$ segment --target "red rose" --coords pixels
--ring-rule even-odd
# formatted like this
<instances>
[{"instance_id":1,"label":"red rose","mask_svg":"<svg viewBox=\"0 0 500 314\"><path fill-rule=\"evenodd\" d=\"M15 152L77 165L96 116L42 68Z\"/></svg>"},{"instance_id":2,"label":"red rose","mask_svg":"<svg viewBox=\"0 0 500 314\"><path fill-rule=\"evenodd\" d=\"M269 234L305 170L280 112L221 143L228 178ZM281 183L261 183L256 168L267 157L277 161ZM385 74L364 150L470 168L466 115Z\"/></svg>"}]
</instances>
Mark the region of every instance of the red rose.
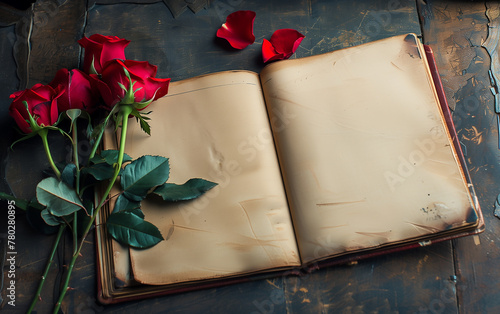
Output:
<instances>
[{"instance_id":1,"label":"red rose","mask_svg":"<svg viewBox=\"0 0 500 314\"><path fill-rule=\"evenodd\" d=\"M157 72L157 67L148 63L147 61L121 60L113 60L106 63L103 68L101 80L95 80L105 104L111 109L115 105L119 103L126 104L133 104L139 110L144 109L150 102L159 98L167 94L170 78L163 79L155 77Z\"/></svg>"},{"instance_id":2,"label":"red rose","mask_svg":"<svg viewBox=\"0 0 500 314\"><path fill-rule=\"evenodd\" d=\"M32 88L13 93L10 97L13 100L9 108L9 113L14 119L21 130L23 132L27 134L33 131L32 125L28 122L30 121L29 114L33 117L36 124L41 127L54 125L58 119L59 113L57 105L57 100L63 92L59 89L55 89L48 85L36 84ZM27 102L28 108L28 112L24 103Z\"/></svg>"},{"instance_id":3,"label":"red rose","mask_svg":"<svg viewBox=\"0 0 500 314\"><path fill-rule=\"evenodd\" d=\"M100 97L98 89L91 85L91 78L83 72L77 69L70 70L63 68L58 71L52 81L49 85L56 89L59 85L63 92L62 94L58 99L57 103L59 111L62 112L71 109L81 109L91 113L96 109L99 98Z\"/></svg>"},{"instance_id":4,"label":"red rose","mask_svg":"<svg viewBox=\"0 0 500 314\"><path fill-rule=\"evenodd\" d=\"M85 49L83 71L88 74L100 74L102 71L102 66L108 61L115 59L125 59L124 49L131 41L114 36L106 36L98 34L94 34L88 38L84 36L82 39L78 40L78 43Z\"/></svg>"}]
</instances>

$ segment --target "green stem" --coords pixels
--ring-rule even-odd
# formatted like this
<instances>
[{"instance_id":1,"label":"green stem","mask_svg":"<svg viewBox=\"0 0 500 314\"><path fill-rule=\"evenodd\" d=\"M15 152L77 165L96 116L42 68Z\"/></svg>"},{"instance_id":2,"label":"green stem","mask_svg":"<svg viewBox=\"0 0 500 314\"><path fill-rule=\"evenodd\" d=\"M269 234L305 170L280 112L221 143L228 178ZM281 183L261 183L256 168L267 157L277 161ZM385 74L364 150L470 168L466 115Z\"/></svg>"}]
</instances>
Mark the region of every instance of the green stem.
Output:
<instances>
[{"instance_id":1,"label":"green stem","mask_svg":"<svg viewBox=\"0 0 500 314\"><path fill-rule=\"evenodd\" d=\"M114 174L108 185L108 186L103 195L99 204L93 214L86 227L77 250L73 255L68 267L60 295L53 312L54 314L58 313L69 286L70 277L76 261L82 249L85 240L100 210L105 203L109 194L113 187L120 172L123 162L123 158L125 150L125 145L128 122L128 117L132 111L132 106L121 106L119 114L122 119L122 125L120 143L118 161L114 166L115 170Z\"/></svg>"},{"instance_id":2,"label":"green stem","mask_svg":"<svg viewBox=\"0 0 500 314\"><path fill-rule=\"evenodd\" d=\"M66 226L66 224L61 224L58 231L55 241L44 271L42 275L42 277L37 290L30 306L28 310L27 309L27 313L31 313L33 310L37 302L40 298L41 292L49 271L54 259L55 254L64 230Z\"/></svg>"},{"instance_id":3,"label":"green stem","mask_svg":"<svg viewBox=\"0 0 500 314\"><path fill-rule=\"evenodd\" d=\"M78 226L77 221L78 216L76 211L73 215L73 224L72 228L73 246L73 254L74 256L77 252L78 244L78 234L77 230Z\"/></svg>"},{"instance_id":4,"label":"green stem","mask_svg":"<svg viewBox=\"0 0 500 314\"><path fill-rule=\"evenodd\" d=\"M73 162L76 168L75 183L75 189L77 194L80 195L80 171L78 151L78 134L77 125L76 121L73 121L72 130L73 157ZM77 212L74 212L73 217L73 226L72 230L73 242L73 255L76 254L78 245L77 220Z\"/></svg>"},{"instance_id":5,"label":"green stem","mask_svg":"<svg viewBox=\"0 0 500 314\"><path fill-rule=\"evenodd\" d=\"M96 140L89 156L89 160L93 158L95 155L102 139L102 137L104 132L104 128L105 128L103 125L103 129L99 134Z\"/></svg>"},{"instance_id":6,"label":"green stem","mask_svg":"<svg viewBox=\"0 0 500 314\"><path fill-rule=\"evenodd\" d=\"M110 111L110 112L106 117L104 121L102 122L102 126L100 131L98 135L92 148L91 152L89 156L89 160L93 158L95 155L98 149L108 122L111 116L114 114L115 110L116 109L114 109Z\"/></svg>"},{"instance_id":7,"label":"green stem","mask_svg":"<svg viewBox=\"0 0 500 314\"><path fill-rule=\"evenodd\" d=\"M61 174L59 170L55 164L52 157L48 143L48 139L47 134L48 136L48 130L46 129L41 129L38 134L40 135L45 151L46 155L53 170L59 180L61 179Z\"/></svg>"},{"instance_id":8,"label":"green stem","mask_svg":"<svg viewBox=\"0 0 500 314\"><path fill-rule=\"evenodd\" d=\"M79 196L80 190L80 168L79 164L78 147L78 133L76 125L76 121L73 125L72 131L72 135L73 155L73 162L76 167L76 177L75 181L76 183L75 190L76 188L76 192Z\"/></svg>"},{"instance_id":9,"label":"green stem","mask_svg":"<svg viewBox=\"0 0 500 314\"><path fill-rule=\"evenodd\" d=\"M96 214L106 201L107 198L112 189L117 178L119 174L123 163L123 159L125 150L126 135L128 124L128 117L132 111L132 106L122 106L120 110L120 114L122 118L122 129L119 147L119 151L117 163L114 165L115 171L106 190L105 191L97 208L94 214L95 217Z\"/></svg>"}]
</instances>

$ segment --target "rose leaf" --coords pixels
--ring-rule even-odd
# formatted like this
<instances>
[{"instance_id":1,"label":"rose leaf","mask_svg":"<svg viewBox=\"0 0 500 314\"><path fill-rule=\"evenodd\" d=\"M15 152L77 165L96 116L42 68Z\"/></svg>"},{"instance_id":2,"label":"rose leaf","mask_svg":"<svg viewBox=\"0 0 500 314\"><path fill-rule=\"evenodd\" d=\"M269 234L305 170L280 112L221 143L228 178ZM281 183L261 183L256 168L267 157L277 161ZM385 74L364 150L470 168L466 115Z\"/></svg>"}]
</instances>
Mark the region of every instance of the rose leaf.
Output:
<instances>
[{"instance_id":1,"label":"rose leaf","mask_svg":"<svg viewBox=\"0 0 500 314\"><path fill-rule=\"evenodd\" d=\"M108 231L114 239L123 244L136 248L148 248L153 246L163 240L161 233L153 224L144 220L135 214L130 212L119 212L113 213L108 217L106 224Z\"/></svg>"},{"instance_id":2,"label":"rose leaf","mask_svg":"<svg viewBox=\"0 0 500 314\"><path fill-rule=\"evenodd\" d=\"M85 209L75 190L69 187L67 184L52 177L50 177L43 180L37 185L36 190L37 199L39 203L46 206L51 214L60 217L76 212L80 209Z\"/></svg>"},{"instance_id":3,"label":"rose leaf","mask_svg":"<svg viewBox=\"0 0 500 314\"><path fill-rule=\"evenodd\" d=\"M217 183L198 178L193 178L181 185L170 183L165 183L154 190L154 193L160 196L167 201L178 201L189 200L194 199L202 195L207 191L211 189L217 185Z\"/></svg>"},{"instance_id":4,"label":"rose leaf","mask_svg":"<svg viewBox=\"0 0 500 314\"><path fill-rule=\"evenodd\" d=\"M133 161L125 167L121 175L120 183L124 191L124 195L129 199L135 201L140 201L145 198L149 191L153 188L164 183L168 180L170 168L169 167L169 159L161 156L155 156L145 155Z\"/></svg>"},{"instance_id":5,"label":"rose leaf","mask_svg":"<svg viewBox=\"0 0 500 314\"><path fill-rule=\"evenodd\" d=\"M85 168L82 168L82 172L85 173L91 174L95 179L101 181L106 180L112 178L114 174L114 170L113 166L106 163L98 163L100 164L95 164Z\"/></svg>"},{"instance_id":6,"label":"rose leaf","mask_svg":"<svg viewBox=\"0 0 500 314\"><path fill-rule=\"evenodd\" d=\"M100 152L100 154L96 154L91 160L91 162L95 164L106 163L109 165L112 165L118 161L119 150L105 150ZM130 156L125 153L124 152L123 162L127 162L133 160Z\"/></svg>"},{"instance_id":7,"label":"rose leaf","mask_svg":"<svg viewBox=\"0 0 500 314\"><path fill-rule=\"evenodd\" d=\"M141 211L141 214L140 214L134 210L139 209L140 212L140 207L141 205L139 201L136 201L130 200L122 194L120 194L117 199L114 206L113 211L114 212L118 212L125 211L134 212L139 215L143 217L140 218L144 218L144 216Z\"/></svg>"}]
</instances>

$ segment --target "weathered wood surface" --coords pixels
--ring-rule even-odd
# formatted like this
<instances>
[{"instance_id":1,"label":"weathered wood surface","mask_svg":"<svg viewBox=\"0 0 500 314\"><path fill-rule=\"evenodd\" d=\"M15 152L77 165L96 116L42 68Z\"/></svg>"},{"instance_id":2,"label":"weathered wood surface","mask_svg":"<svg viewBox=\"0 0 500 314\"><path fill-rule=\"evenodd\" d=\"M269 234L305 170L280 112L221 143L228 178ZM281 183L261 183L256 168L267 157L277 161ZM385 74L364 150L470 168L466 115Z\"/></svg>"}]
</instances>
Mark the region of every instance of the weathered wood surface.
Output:
<instances>
[{"instance_id":1,"label":"weathered wood surface","mask_svg":"<svg viewBox=\"0 0 500 314\"><path fill-rule=\"evenodd\" d=\"M499 137L494 98L490 90L492 86L488 72L490 68L490 56L483 45L487 38L495 34L488 31L487 5L483 2L462 2L428 1L427 5L420 6L421 17L424 40L434 48L438 65L450 105L455 108L453 116L460 140L465 147L466 157L471 176L475 186L484 215L486 224L486 231L478 237L481 245L477 245L478 239L468 238L453 241L454 255L457 279L456 285L457 299L462 313L495 313L500 311L500 270L495 266L500 260L500 221L493 215L493 209L497 195L500 193L500 152L498 144ZM499 6L494 1L489 6ZM500 38L492 38L494 43Z\"/></svg>"},{"instance_id":2,"label":"weathered wood surface","mask_svg":"<svg viewBox=\"0 0 500 314\"><path fill-rule=\"evenodd\" d=\"M0 128L5 136L0 137L2 148L0 152L3 161L1 189L26 198L32 197L41 169L46 167L41 146L33 151L34 141L18 144L13 152L6 149L17 136L12 130L13 123L7 113L11 92L39 83L49 83L57 69L79 67L82 52L76 42L81 36L96 33L119 36L132 41L126 51L127 58L148 61L159 66L159 77L170 77L175 80L218 71L240 69L260 71L262 67L260 48L263 38L269 38L274 30L281 28L294 28L307 35L294 57L303 57L408 32L423 33L425 42L434 48L450 102L455 108L454 116L461 139L467 149L467 158L487 221L487 231L480 237L481 245L476 245L473 238L460 239L410 251L364 260L355 265L326 268L303 277L287 276L257 280L248 283L104 307L96 302L96 286L94 240L91 236L81 258L77 263L71 286L77 288L69 292L63 306L66 313L92 312L121 313L157 312L250 313L304 313L425 312L429 313L486 312L497 310L500 305L497 282L500 278L495 266L499 259L498 239L500 222L492 214L492 206L499 191L498 157L496 122L487 72L489 60L481 44L488 34L484 3L428 1L424 3L412 1L290 1L224 0L210 1L200 9L193 6L204 1L143 1L95 0L86 2L73 0L38 0L31 11L10 11L0 23L0 34L2 70L0 76ZM41 236L26 224L23 214L19 213L16 220L18 253L17 260L17 311L25 309L34 292L53 238ZM257 14L254 30L257 42L242 51L234 51L215 38L215 32L230 12L243 9L255 10ZM39 313L49 312L53 301L54 286L48 285L38 306ZM59 276L68 257L60 251L49 278ZM54 141L53 145L61 158L66 158L69 148L67 143ZM4 303L2 310L13 310ZM2 294L5 298L5 283Z\"/></svg>"}]
</instances>

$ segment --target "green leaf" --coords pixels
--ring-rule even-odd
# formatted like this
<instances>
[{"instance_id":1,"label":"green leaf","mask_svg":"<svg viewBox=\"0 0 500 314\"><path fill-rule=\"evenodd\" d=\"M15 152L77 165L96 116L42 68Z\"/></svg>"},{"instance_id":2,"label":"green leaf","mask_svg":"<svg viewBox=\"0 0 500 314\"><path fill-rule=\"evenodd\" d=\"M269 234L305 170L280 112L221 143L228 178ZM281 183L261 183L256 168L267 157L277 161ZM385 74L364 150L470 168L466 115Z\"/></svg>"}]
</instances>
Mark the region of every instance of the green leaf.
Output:
<instances>
[{"instance_id":1,"label":"green leaf","mask_svg":"<svg viewBox=\"0 0 500 314\"><path fill-rule=\"evenodd\" d=\"M94 156L90 161L95 164L106 163L109 165L113 165L114 164L118 161L119 151L117 150L104 150ZM124 152L123 161L123 162L127 162L133 160L130 156L125 153Z\"/></svg>"},{"instance_id":2,"label":"green leaf","mask_svg":"<svg viewBox=\"0 0 500 314\"><path fill-rule=\"evenodd\" d=\"M68 185L68 186L73 187L75 183L76 167L76 165L72 163L68 163L64 168L61 173L61 180Z\"/></svg>"},{"instance_id":3,"label":"green leaf","mask_svg":"<svg viewBox=\"0 0 500 314\"><path fill-rule=\"evenodd\" d=\"M82 114L82 110L80 109L69 109L65 111L65 113L70 120L71 120L71 124Z\"/></svg>"},{"instance_id":4,"label":"green leaf","mask_svg":"<svg viewBox=\"0 0 500 314\"><path fill-rule=\"evenodd\" d=\"M46 207L44 210L42 210L40 214L45 223L50 226L57 226L61 224L61 223L65 223L63 219L59 217L52 215Z\"/></svg>"},{"instance_id":5,"label":"green leaf","mask_svg":"<svg viewBox=\"0 0 500 314\"><path fill-rule=\"evenodd\" d=\"M99 138L100 134L105 130L107 121L106 121L102 123L101 123L94 127L89 127L87 130L92 132L89 135L88 133L89 140L94 141L98 138ZM90 126L91 126L90 122L89 125Z\"/></svg>"},{"instance_id":6,"label":"green leaf","mask_svg":"<svg viewBox=\"0 0 500 314\"><path fill-rule=\"evenodd\" d=\"M88 138L91 145L92 146L95 141L95 137L94 139L93 137L94 128L91 122L90 120L89 122L87 125L86 132L87 139ZM90 119L90 117L89 116L89 121Z\"/></svg>"},{"instance_id":7,"label":"green leaf","mask_svg":"<svg viewBox=\"0 0 500 314\"><path fill-rule=\"evenodd\" d=\"M56 176L52 167L50 166L49 166L41 171L44 177L56 177ZM59 162L55 162L55 165L58 170L62 173L66 165L66 163Z\"/></svg>"},{"instance_id":8,"label":"green leaf","mask_svg":"<svg viewBox=\"0 0 500 314\"><path fill-rule=\"evenodd\" d=\"M217 185L217 183L198 178L194 178L189 180L183 184L179 185L171 183L166 183L158 187L154 191L154 193L160 196L167 201L178 201L189 200L194 199L202 195L207 191L211 189Z\"/></svg>"},{"instance_id":9,"label":"green leaf","mask_svg":"<svg viewBox=\"0 0 500 314\"><path fill-rule=\"evenodd\" d=\"M70 126L70 130L73 130L74 126L75 128L75 123L78 118L82 114L82 110L78 109L69 109L64 112L66 115L71 121ZM62 116L62 113L61 114Z\"/></svg>"},{"instance_id":10,"label":"green leaf","mask_svg":"<svg viewBox=\"0 0 500 314\"><path fill-rule=\"evenodd\" d=\"M44 234L52 234L58 231L58 228L47 224L42 218L41 214L45 207L37 202L36 198L30 201L22 199L19 199L9 194L0 191L0 199L15 202L9 202L9 205L15 205L16 209L21 209L25 212L27 221L31 227L40 232Z\"/></svg>"},{"instance_id":11,"label":"green leaf","mask_svg":"<svg viewBox=\"0 0 500 314\"><path fill-rule=\"evenodd\" d=\"M88 167L82 168L82 172L85 173L92 175L95 179L101 181L106 180L112 178L114 174L114 170L113 166L106 163L97 163L99 164L95 164Z\"/></svg>"},{"instance_id":12,"label":"green leaf","mask_svg":"<svg viewBox=\"0 0 500 314\"><path fill-rule=\"evenodd\" d=\"M94 203L90 200L85 198L84 202L86 210L86 212L84 211L78 211L77 214L77 233L79 237L83 236L86 226L90 223L91 217L94 211Z\"/></svg>"},{"instance_id":13,"label":"green leaf","mask_svg":"<svg viewBox=\"0 0 500 314\"><path fill-rule=\"evenodd\" d=\"M49 177L41 181L37 186L36 191L37 199L39 203L46 206L51 214L60 217L73 213L84 207L75 190L71 188L63 182L51 177Z\"/></svg>"},{"instance_id":14,"label":"green leaf","mask_svg":"<svg viewBox=\"0 0 500 314\"><path fill-rule=\"evenodd\" d=\"M127 88L124 86L125 85L120 82L117 82L117 83L120 87L122 89L125 91L127 91Z\"/></svg>"},{"instance_id":15,"label":"green leaf","mask_svg":"<svg viewBox=\"0 0 500 314\"><path fill-rule=\"evenodd\" d=\"M120 194L117 199L115 205L113 209L113 212L126 211L132 211L136 209L140 209L141 203L140 205L140 201L136 201L130 200L122 194ZM144 218L144 217L145 216L141 217Z\"/></svg>"},{"instance_id":16,"label":"green leaf","mask_svg":"<svg viewBox=\"0 0 500 314\"><path fill-rule=\"evenodd\" d=\"M44 234L52 234L58 232L58 227L52 225L48 225L42 217L42 211L46 208L38 203L36 198L28 203L26 210L26 218L31 227ZM18 204L16 201L16 207Z\"/></svg>"},{"instance_id":17,"label":"green leaf","mask_svg":"<svg viewBox=\"0 0 500 314\"><path fill-rule=\"evenodd\" d=\"M92 60L89 70L89 74L94 74L99 75L99 74L95 68L95 55L94 57L93 55Z\"/></svg>"},{"instance_id":18,"label":"green leaf","mask_svg":"<svg viewBox=\"0 0 500 314\"><path fill-rule=\"evenodd\" d=\"M133 208L135 209L127 210L127 212L128 212L139 217L139 218L144 219L145 217L145 216L141 209L139 208Z\"/></svg>"},{"instance_id":19,"label":"green leaf","mask_svg":"<svg viewBox=\"0 0 500 314\"><path fill-rule=\"evenodd\" d=\"M112 213L108 218L106 224L108 231L114 239L121 243L136 248L148 248L153 246L163 240L161 233L158 228L131 212L120 212L116 213Z\"/></svg>"},{"instance_id":20,"label":"green leaf","mask_svg":"<svg viewBox=\"0 0 500 314\"><path fill-rule=\"evenodd\" d=\"M135 107L131 113L132 116L136 117L136 118L139 122L142 130L149 135L151 135L151 130L148 122L146 121L151 119L140 112L139 112Z\"/></svg>"},{"instance_id":21,"label":"green leaf","mask_svg":"<svg viewBox=\"0 0 500 314\"><path fill-rule=\"evenodd\" d=\"M119 150L106 150L98 154L96 154L90 161L94 164L90 166L84 168L81 170L85 173L91 174L96 179L100 181L112 178L114 174L114 169L113 165L118 161ZM130 156L124 153L123 162L128 162L132 160Z\"/></svg>"},{"instance_id":22,"label":"green leaf","mask_svg":"<svg viewBox=\"0 0 500 314\"><path fill-rule=\"evenodd\" d=\"M92 216L94 212L95 206L94 207L94 202L90 199L84 199L83 202L85 209L84 215L85 214L87 216Z\"/></svg>"},{"instance_id":23,"label":"green leaf","mask_svg":"<svg viewBox=\"0 0 500 314\"><path fill-rule=\"evenodd\" d=\"M15 141L11 144L10 149L13 150L14 145L20 142L28 139L37 135L38 135L37 133L33 132L32 132L28 134L23 136L23 137ZM17 128L17 126L16 125L16 129L18 129L18 132L21 133L23 132Z\"/></svg>"},{"instance_id":24,"label":"green leaf","mask_svg":"<svg viewBox=\"0 0 500 314\"><path fill-rule=\"evenodd\" d=\"M120 181L126 197L131 200L136 201L141 201L147 194L153 188L164 183L168 179L170 170L169 165L168 158L160 156L151 156L147 155L141 157L127 165L122 172Z\"/></svg>"},{"instance_id":25,"label":"green leaf","mask_svg":"<svg viewBox=\"0 0 500 314\"><path fill-rule=\"evenodd\" d=\"M17 198L9 194L2 192L0 192L0 199L10 201L14 201L16 207L25 211L29 209L30 206L32 206L40 209L41 210L45 207L41 205L36 201L29 201L22 199Z\"/></svg>"}]
</instances>

